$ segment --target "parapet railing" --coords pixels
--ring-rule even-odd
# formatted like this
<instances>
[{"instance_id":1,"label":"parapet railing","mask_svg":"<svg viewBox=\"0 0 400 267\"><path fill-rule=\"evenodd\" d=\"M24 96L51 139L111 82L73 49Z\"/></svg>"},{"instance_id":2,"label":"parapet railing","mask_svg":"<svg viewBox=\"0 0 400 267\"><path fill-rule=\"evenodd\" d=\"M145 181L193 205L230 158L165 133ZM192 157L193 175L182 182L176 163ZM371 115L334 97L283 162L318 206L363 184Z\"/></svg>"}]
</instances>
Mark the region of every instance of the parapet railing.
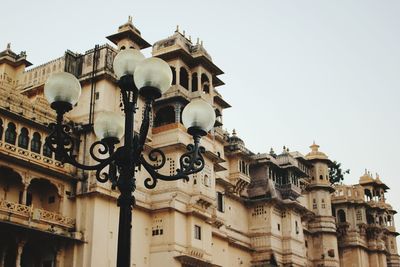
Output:
<instances>
[{"instance_id":1,"label":"parapet railing","mask_svg":"<svg viewBox=\"0 0 400 267\"><path fill-rule=\"evenodd\" d=\"M4 200L0 200L0 211L2 211L21 216L26 217L27 220L31 220L36 221L59 225L60 226L71 229L75 227L75 219L62 215L58 213L45 210L39 208L35 208L32 206L28 206L21 204Z\"/></svg>"}]
</instances>

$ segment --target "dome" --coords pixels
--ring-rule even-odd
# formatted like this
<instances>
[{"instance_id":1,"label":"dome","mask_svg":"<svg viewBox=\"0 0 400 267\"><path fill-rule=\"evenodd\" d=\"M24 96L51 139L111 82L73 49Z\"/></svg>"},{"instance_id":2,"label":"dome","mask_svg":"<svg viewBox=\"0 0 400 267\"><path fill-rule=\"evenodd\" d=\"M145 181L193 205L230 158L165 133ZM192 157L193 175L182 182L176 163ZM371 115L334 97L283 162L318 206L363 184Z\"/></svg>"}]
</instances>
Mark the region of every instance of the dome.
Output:
<instances>
[{"instance_id":1,"label":"dome","mask_svg":"<svg viewBox=\"0 0 400 267\"><path fill-rule=\"evenodd\" d=\"M311 160L328 160L328 156L324 153L320 151L319 152L319 147L321 147L314 142L313 143L310 147L311 148L311 152L310 152L306 155L306 159Z\"/></svg>"},{"instance_id":2,"label":"dome","mask_svg":"<svg viewBox=\"0 0 400 267\"><path fill-rule=\"evenodd\" d=\"M240 138L238 137L235 129L233 129L232 135L233 136L229 137L229 143L232 144L239 144L245 146L244 141Z\"/></svg>"},{"instance_id":3,"label":"dome","mask_svg":"<svg viewBox=\"0 0 400 267\"><path fill-rule=\"evenodd\" d=\"M374 182L374 180L370 174L367 170L366 168L365 171L364 175L361 176L359 180L360 185L361 184L365 184L369 183Z\"/></svg>"}]
</instances>

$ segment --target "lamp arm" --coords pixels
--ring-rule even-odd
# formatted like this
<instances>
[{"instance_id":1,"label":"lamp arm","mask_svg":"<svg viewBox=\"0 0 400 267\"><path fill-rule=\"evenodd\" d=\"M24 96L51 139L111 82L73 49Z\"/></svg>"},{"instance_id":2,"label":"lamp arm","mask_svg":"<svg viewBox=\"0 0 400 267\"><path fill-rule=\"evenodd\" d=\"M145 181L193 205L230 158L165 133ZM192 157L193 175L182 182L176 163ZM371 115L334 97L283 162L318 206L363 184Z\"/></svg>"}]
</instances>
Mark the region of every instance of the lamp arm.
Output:
<instances>
[{"instance_id":1,"label":"lamp arm","mask_svg":"<svg viewBox=\"0 0 400 267\"><path fill-rule=\"evenodd\" d=\"M204 157L201 155L205 153L205 149L203 146L199 146L200 138L202 138L198 135L194 135L196 136L193 136L194 142L194 144L191 144L187 145L187 148L188 152L184 153L180 158L180 169L177 169L178 174L180 172L187 174L192 174L200 171L204 168L205 164Z\"/></svg>"},{"instance_id":2,"label":"lamp arm","mask_svg":"<svg viewBox=\"0 0 400 267\"><path fill-rule=\"evenodd\" d=\"M77 155L74 155L73 152L75 141L71 136L70 133L72 131L71 126L59 123L55 124L53 123L48 126L53 130L46 139L45 141L50 150L60 157L62 162L68 163L78 168L85 170L96 170L96 177L100 182L104 182L108 180L108 174L100 172L105 168L110 165L117 157L119 153L112 151L114 150L113 145L107 144L107 142L101 141L97 141L93 143L90 147L89 151L90 155L98 164L91 165L87 165L80 163L76 160ZM96 155L96 151L100 155L104 155L109 154L109 156L105 158L102 158Z\"/></svg>"},{"instance_id":3,"label":"lamp arm","mask_svg":"<svg viewBox=\"0 0 400 267\"><path fill-rule=\"evenodd\" d=\"M159 161L158 154L161 158L161 162L155 166L148 163L145 159L143 155L140 156L139 161L150 175L150 177L146 178L144 182L145 188L152 189L156 187L158 180L168 181L172 181L182 179L189 180L188 175L196 173L201 171L204 167L205 163L204 159L202 155L205 151L204 147L200 146L199 145L200 136L194 137L195 143L187 146L188 151L181 156L180 161L180 168L176 170L176 174L171 176L163 175L156 171L161 168L165 165L166 160L165 154L161 150L157 149L152 150L149 154L149 160L155 162Z\"/></svg>"},{"instance_id":4,"label":"lamp arm","mask_svg":"<svg viewBox=\"0 0 400 267\"><path fill-rule=\"evenodd\" d=\"M150 114L152 106L153 100L151 99L147 99L145 104L145 108L143 116L143 120L140 129L138 141L138 145L136 153L137 157L142 153L146 139L148 133L150 122Z\"/></svg>"}]
</instances>

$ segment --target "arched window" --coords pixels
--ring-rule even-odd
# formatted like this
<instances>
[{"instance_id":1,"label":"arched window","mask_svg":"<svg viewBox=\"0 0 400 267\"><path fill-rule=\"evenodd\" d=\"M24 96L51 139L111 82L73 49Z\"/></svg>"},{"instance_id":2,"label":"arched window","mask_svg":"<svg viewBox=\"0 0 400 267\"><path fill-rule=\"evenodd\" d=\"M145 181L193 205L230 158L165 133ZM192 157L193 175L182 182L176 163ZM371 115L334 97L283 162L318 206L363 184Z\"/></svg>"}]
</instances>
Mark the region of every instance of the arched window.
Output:
<instances>
[{"instance_id":1,"label":"arched window","mask_svg":"<svg viewBox=\"0 0 400 267\"><path fill-rule=\"evenodd\" d=\"M346 215L344 210L340 209L337 214L338 214L338 219L339 223L343 223L346 222Z\"/></svg>"},{"instance_id":2,"label":"arched window","mask_svg":"<svg viewBox=\"0 0 400 267\"><path fill-rule=\"evenodd\" d=\"M3 131L3 122L0 118L0 141L2 139Z\"/></svg>"},{"instance_id":3,"label":"arched window","mask_svg":"<svg viewBox=\"0 0 400 267\"><path fill-rule=\"evenodd\" d=\"M52 158L53 154L53 153L50 149L46 143L44 143L43 146L43 155L46 157Z\"/></svg>"},{"instance_id":4,"label":"arched window","mask_svg":"<svg viewBox=\"0 0 400 267\"><path fill-rule=\"evenodd\" d=\"M323 180L323 175L320 175L319 178L321 180Z\"/></svg>"},{"instance_id":5,"label":"arched window","mask_svg":"<svg viewBox=\"0 0 400 267\"><path fill-rule=\"evenodd\" d=\"M198 91L198 77L197 73L193 73L192 76L192 84L191 82L192 88L191 86L192 92Z\"/></svg>"},{"instance_id":6,"label":"arched window","mask_svg":"<svg viewBox=\"0 0 400 267\"><path fill-rule=\"evenodd\" d=\"M187 70L183 67L181 67L180 70L180 85L186 89L190 88L188 87L189 83L188 80L189 82L189 76Z\"/></svg>"},{"instance_id":7,"label":"arched window","mask_svg":"<svg viewBox=\"0 0 400 267\"><path fill-rule=\"evenodd\" d=\"M204 93L209 94L210 92L210 83L207 75L203 73L201 77L201 81L202 89Z\"/></svg>"},{"instance_id":8,"label":"arched window","mask_svg":"<svg viewBox=\"0 0 400 267\"><path fill-rule=\"evenodd\" d=\"M364 191L365 195L365 200L368 201L372 200L372 195L370 190L369 189L365 189Z\"/></svg>"},{"instance_id":9,"label":"arched window","mask_svg":"<svg viewBox=\"0 0 400 267\"><path fill-rule=\"evenodd\" d=\"M20 133L18 137L18 147L20 147L26 149L28 148L29 141L28 130L24 127L23 127L20 132Z\"/></svg>"},{"instance_id":10,"label":"arched window","mask_svg":"<svg viewBox=\"0 0 400 267\"><path fill-rule=\"evenodd\" d=\"M14 123L10 122L7 127L5 134L5 142L9 143L13 145L15 145L16 139L16 127Z\"/></svg>"},{"instance_id":11,"label":"arched window","mask_svg":"<svg viewBox=\"0 0 400 267\"><path fill-rule=\"evenodd\" d=\"M173 78L172 81L172 85L175 85L176 83L176 71L175 67L170 66L172 73Z\"/></svg>"},{"instance_id":12,"label":"arched window","mask_svg":"<svg viewBox=\"0 0 400 267\"><path fill-rule=\"evenodd\" d=\"M371 214L367 214L367 223L370 224L374 224L375 222L373 216Z\"/></svg>"},{"instance_id":13,"label":"arched window","mask_svg":"<svg viewBox=\"0 0 400 267\"><path fill-rule=\"evenodd\" d=\"M381 215L379 218L379 224L382 225L383 225L383 219Z\"/></svg>"},{"instance_id":14,"label":"arched window","mask_svg":"<svg viewBox=\"0 0 400 267\"><path fill-rule=\"evenodd\" d=\"M38 132L34 132L33 137L31 141L31 151L36 153L40 154L42 144L41 143L41 136Z\"/></svg>"},{"instance_id":15,"label":"arched window","mask_svg":"<svg viewBox=\"0 0 400 267\"><path fill-rule=\"evenodd\" d=\"M164 125L172 123L175 123L175 111L173 106L167 106L158 110L156 113L154 124L154 127L158 127Z\"/></svg>"}]
</instances>

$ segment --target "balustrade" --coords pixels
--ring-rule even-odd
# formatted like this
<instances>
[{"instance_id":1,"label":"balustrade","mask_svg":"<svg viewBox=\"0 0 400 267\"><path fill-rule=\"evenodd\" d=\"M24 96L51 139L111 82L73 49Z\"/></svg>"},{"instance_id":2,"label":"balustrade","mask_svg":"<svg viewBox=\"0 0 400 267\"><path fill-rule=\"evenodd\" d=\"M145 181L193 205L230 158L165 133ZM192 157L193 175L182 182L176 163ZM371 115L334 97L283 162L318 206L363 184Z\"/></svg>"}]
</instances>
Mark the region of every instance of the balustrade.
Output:
<instances>
[{"instance_id":1,"label":"balustrade","mask_svg":"<svg viewBox=\"0 0 400 267\"><path fill-rule=\"evenodd\" d=\"M5 200L0 200L0 212L5 212L25 217L28 220L43 222L51 224L55 224L67 228L75 228L75 219L70 218L66 216L61 215L61 214L33 207L34 206L28 206L21 204L12 202Z\"/></svg>"}]
</instances>

